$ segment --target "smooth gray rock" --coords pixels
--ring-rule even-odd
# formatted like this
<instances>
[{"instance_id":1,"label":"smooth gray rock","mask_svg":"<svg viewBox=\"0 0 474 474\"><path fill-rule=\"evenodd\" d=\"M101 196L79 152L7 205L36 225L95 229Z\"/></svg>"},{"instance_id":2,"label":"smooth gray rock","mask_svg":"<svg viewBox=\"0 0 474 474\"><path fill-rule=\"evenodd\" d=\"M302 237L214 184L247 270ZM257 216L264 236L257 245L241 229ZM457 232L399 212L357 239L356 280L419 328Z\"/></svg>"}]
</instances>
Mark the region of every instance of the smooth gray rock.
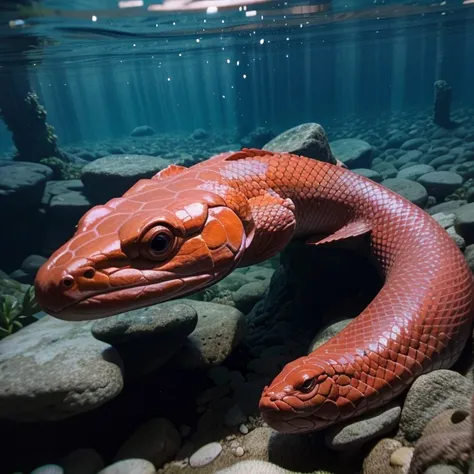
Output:
<instances>
[{"instance_id":1,"label":"smooth gray rock","mask_svg":"<svg viewBox=\"0 0 474 474\"><path fill-rule=\"evenodd\" d=\"M160 171L172 163L171 162L159 157L143 155L126 154L128 155L109 155L94 161L85 166L82 171L81 179L84 185L84 193L88 197L95 203L103 203L115 197L119 197L123 194L139 180L143 178L150 178Z\"/></svg>"},{"instance_id":2,"label":"smooth gray rock","mask_svg":"<svg viewBox=\"0 0 474 474\"><path fill-rule=\"evenodd\" d=\"M41 206L48 206L52 198L57 195L68 193L72 191L76 191L80 192L83 191L84 186L80 179L73 180L52 180L46 182L44 190L41 201Z\"/></svg>"},{"instance_id":3,"label":"smooth gray rock","mask_svg":"<svg viewBox=\"0 0 474 474\"><path fill-rule=\"evenodd\" d=\"M135 340L158 339L171 333L181 333L183 338L189 334L195 329L198 319L196 310L189 305L183 304L176 304L164 307L159 304L131 311L95 321L92 327L92 333L94 337L109 344L118 344Z\"/></svg>"},{"instance_id":4,"label":"smooth gray rock","mask_svg":"<svg viewBox=\"0 0 474 474\"><path fill-rule=\"evenodd\" d=\"M430 172L419 177L417 181L422 185L423 185L430 195L434 196L438 200L442 200L449 195L462 186L463 180L462 176L448 171L433 171L435 172Z\"/></svg>"},{"instance_id":5,"label":"smooth gray rock","mask_svg":"<svg viewBox=\"0 0 474 474\"><path fill-rule=\"evenodd\" d=\"M411 443L418 440L428 422L441 413L452 408L470 411L474 386L472 382L457 372L442 369L434 371L420 376L414 381L407 394L403 407L397 437Z\"/></svg>"},{"instance_id":6,"label":"smooth gray rock","mask_svg":"<svg viewBox=\"0 0 474 474\"><path fill-rule=\"evenodd\" d=\"M196 310L187 304L173 304L168 306L156 305L124 313L96 321L92 327L92 335L98 339L113 345L117 350L124 364L127 379L133 379L141 377L163 366L172 356L178 352L185 342L187 337L195 329L198 319Z\"/></svg>"},{"instance_id":7,"label":"smooth gray rock","mask_svg":"<svg viewBox=\"0 0 474 474\"><path fill-rule=\"evenodd\" d=\"M23 210L30 210L40 205L46 181L52 176L53 172L50 167L37 163L4 160L0 160L0 217L4 217L14 215Z\"/></svg>"},{"instance_id":8,"label":"smooth gray rock","mask_svg":"<svg viewBox=\"0 0 474 474\"><path fill-rule=\"evenodd\" d=\"M449 201L438 204L435 205L426 210L428 213L432 215L440 212L449 213L454 213L455 210L458 209L467 204L467 201L463 200L451 200L453 201Z\"/></svg>"},{"instance_id":9,"label":"smooth gray rock","mask_svg":"<svg viewBox=\"0 0 474 474\"><path fill-rule=\"evenodd\" d=\"M262 280L248 283L242 286L236 291L232 295L233 300L237 309L241 311L245 314L249 313L258 301L259 301L264 297L270 282L269 280Z\"/></svg>"},{"instance_id":10,"label":"smooth gray rock","mask_svg":"<svg viewBox=\"0 0 474 474\"><path fill-rule=\"evenodd\" d=\"M0 372L2 376L0 387L0 417L18 421L50 421L62 419L97 408L120 393L123 385L122 363L116 351L107 344L93 338L90 332L92 322L67 322L46 316L40 320L24 328L20 331L0 341Z\"/></svg>"},{"instance_id":11,"label":"smooth gray rock","mask_svg":"<svg viewBox=\"0 0 474 474\"><path fill-rule=\"evenodd\" d=\"M401 169L397 174L397 178L407 179L415 181L421 176L436 170L430 165L420 164L416 164L409 167Z\"/></svg>"},{"instance_id":12,"label":"smooth gray rock","mask_svg":"<svg viewBox=\"0 0 474 474\"><path fill-rule=\"evenodd\" d=\"M161 468L163 464L174 458L181 445L181 437L178 431L170 421L164 418L155 418L141 425L120 448L116 456L116 461L124 459L138 458L150 461L157 469Z\"/></svg>"},{"instance_id":13,"label":"smooth gray rock","mask_svg":"<svg viewBox=\"0 0 474 474\"><path fill-rule=\"evenodd\" d=\"M381 184L385 186L395 192L399 194L420 207L424 207L428 199L428 192L422 185L417 182L411 181L406 179L396 178L384 180Z\"/></svg>"},{"instance_id":14,"label":"smooth gray rock","mask_svg":"<svg viewBox=\"0 0 474 474\"><path fill-rule=\"evenodd\" d=\"M409 140L408 140L401 145L401 149L404 150L416 150L420 148L420 147L429 142L425 139L421 138L414 138Z\"/></svg>"},{"instance_id":15,"label":"smooth gray rock","mask_svg":"<svg viewBox=\"0 0 474 474\"><path fill-rule=\"evenodd\" d=\"M474 242L474 203L471 203L458 208L454 210L455 218L455 223L454 225L457 233L463 237L468 245Z\"/></svg>"},{"instance_id":16,"label":"smooth gray rock","mask_svg":"<svg viewBox=\"0 0 474 474\"><path fill-rule=\"evenodd\" d=\"M183 346L170 362L179 368L188 369L203 368L217 365L224 361L241 340L245 332L245 317L239 310L230 306L194 300L188 299L179 299L171 302L162 303L163 306L179 303L190 305L198 312L198 322L196 328L185 341Z\"/></svg>"},{"instance_id":17,"label":"smooth gray rock","mask_svg":"<svg viewBox=\"0 0 474 474\"><path fill-rule=\"evenodd\" d=\"M134 129L131 133L130 135L133 137L142 137L155 135L155 131L152 127L145 125L141 126L139 126Z\"/></svg>"},{"instance_id":18,"label":"smooth gray rock","mask_svg":"<svg viewBox=\"0 0 474 474\"><path fill-rule=\"evenodd\" d=\"M385 162L383 162L372 166L372 169L377 172L382 176L383 180L388 179L394 178L396 177L398 172L396 167L393 164Z\"/></svg>"},{"instance_id":19,"label":"smooth gray rock","mask_svg":"<svg viewBox=\"0 0 474 474\"><path fill-rule=\"evenodd\" d=\"M317 123L305 123L292 128L282 133L263 146L263 149L274 152L287 152L312 158L322 161L335 164L336 161L331 151L326 134L322 126Z\"/></svg>"},{"instance_id":20,"label":"smooth gray rock","mask_svg":"<svg viewBox=\"0 0 474 474\"><path fill-rule=\"evenodd\" d=\"M373 169L359 168L351 170L355 173L370 179L374 181L379 183L384 179L380 173Z\"/></svg>"},{"instance_id":21,"label":"smooth gray rock","mask_svg":"<svg viewBox=\"0 0 474 474\"><path fill-rule=\"evenodd\" d=\"M106 467L97 473L98 474L156 474L156 470L154 465L150 462L146 460L142 459L126 459L115 463Z\"/></svg>"},{"instance_id":22,"label":"smooth gray rock","mask_svg":"<svg viewBox=\"0 0 474 474\"><path fill-rule=\"evenodd\" d=\"M379 438L390 432L397 426L401 413L401 402L397 401L367 414L361 419L328 428L325 439L327 447L337 450L347 450L359 447L373 439Z\"/></svg>"},{"instance_id":23,"label":"smooth gray rock","mask_svg":"<svg viewBox=\"0 0 474 474\"><path fill-rule=\"evenodd\" d=\"M370 144L362 140L350 138L352 139L341 139L330 142L330 147L333 155L351 169L356 168L370 168L373 156L373 149Z\"/></svg>"}]
</instances>

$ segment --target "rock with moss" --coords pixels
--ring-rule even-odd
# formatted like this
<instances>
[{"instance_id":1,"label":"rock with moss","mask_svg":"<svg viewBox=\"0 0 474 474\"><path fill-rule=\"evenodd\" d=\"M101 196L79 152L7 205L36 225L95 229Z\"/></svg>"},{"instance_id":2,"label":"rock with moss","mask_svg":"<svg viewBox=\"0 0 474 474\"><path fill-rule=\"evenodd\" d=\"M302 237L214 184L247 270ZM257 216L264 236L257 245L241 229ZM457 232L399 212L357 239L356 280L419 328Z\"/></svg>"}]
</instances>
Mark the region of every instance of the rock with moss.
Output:
<instances>
[{"instance_id":1,"label":"rock with moss","mask_svg":"<svg viewBox=\"0 0 474 474\"><path fill-rule=\"evenodd\" d=\"M44 158L40 160L40 163L45 165L49 167L53 170L53 179L60 180L69 180L80 179L82 170L82 167L65 161L57 157L53 156L53 157Z\"/></svg>"}]
</instances>

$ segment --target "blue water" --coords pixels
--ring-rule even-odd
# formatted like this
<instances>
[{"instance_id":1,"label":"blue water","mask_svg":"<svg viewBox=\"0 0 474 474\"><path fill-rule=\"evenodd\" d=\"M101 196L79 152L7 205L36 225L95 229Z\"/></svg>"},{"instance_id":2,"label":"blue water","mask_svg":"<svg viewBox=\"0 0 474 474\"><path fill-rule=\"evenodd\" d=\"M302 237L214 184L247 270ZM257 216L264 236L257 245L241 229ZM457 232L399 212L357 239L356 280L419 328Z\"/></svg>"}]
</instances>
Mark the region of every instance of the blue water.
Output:
<instances>
[{"instance_id":1,"label":"blue water","mask_svg":"<svg viewBox=\"0 0 474 474\"><path fill-rule=\"evenodd\" d=\"M151 1L138 8L117 8L117 1L42 2L34 8L2 13L0 57L3 69L24 64L21 73L28 74L31 85L38 93L48 112L48 122L54 126L61 144L125 137L137 126L147 124L162 133L189 133L198 127L211 131L236 129L247 133L257 126L266 126L277 133L302 122L313 121L328 125L352 114L360 116L405 110L409 107L429 107L432 102L434 80L446 79L453 87L454 99L468 105L474 103L474 68L470 59L474 53L474 4L460 1L438 2L407 2L389 1L265 2L248 5L245 12L241 6L222 8L214 14L203 9L195 11L149 12ZM8 132L0 125L0 152L10 152L11 142ZM10 27L7 21L24 20L24 26ZM29 40L36 46L25 46ZM30 19L21 12L30 12Z\"/></svg>"}]
</instances>

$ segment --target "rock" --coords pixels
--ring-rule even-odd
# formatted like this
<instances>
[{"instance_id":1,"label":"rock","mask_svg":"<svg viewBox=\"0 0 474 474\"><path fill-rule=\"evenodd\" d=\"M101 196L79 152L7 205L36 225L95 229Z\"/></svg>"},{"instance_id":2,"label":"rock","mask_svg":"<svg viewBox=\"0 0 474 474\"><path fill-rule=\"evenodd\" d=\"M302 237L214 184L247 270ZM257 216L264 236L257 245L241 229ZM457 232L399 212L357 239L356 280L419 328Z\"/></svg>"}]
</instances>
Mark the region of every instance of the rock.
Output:
<instances>
[{"instance_id":1,"label":"rock","mask_svg":"<svg viewBox=\"0 0 474 474\"><path fill-rule=\"evenodd\" d=\"M393 466L398 466L406 469L407 470L410 465L411 460L413 456L413 448L407 447L402 447L393 452L390 458L390 464Z\"/></svg>"},{"instance_id":2,"label":"rock","mask_svg":"<svg viewBox=\"0 0 474 474\"><path fill-rule=\"evenodd\" d=\"M402 169L398 172L397 177L398 178L406 179L415 181L421 176L428 173L435 171L433 167L429 165L421 164L417 164L412 166Z\"/></svg>"},{"instance_id":3,"label":"rock","mask_svg":"<svg viewBox=\"0 0 474 474\"><path fill-rule=\"evenodd\" d=\"M176 304L178 302L192 306L198 313L198 322L196 328L186 341L181 349L173 358L172 362L181 368L186 369L202 368L217 365L224 361L241 340L245 331L245 319L243 314L238 310L229 306L187 299L182 299L171 302L162 303L162 305Z\"/></svg>"},{"instance_id":4,"label":"rock","mask_svg":"<svg viewBox=\"0 0 474 474\"><path fill-rule=\"evenodd\" d=\"M312 352L337 334L349 324L354 319L345 319L331 324L324 328L319 331L313 339L309 347L308 353Z\"/></svg>"},{"instance_id":5,"label":"rock","mask_svg":"<svg viewBox=\"0 0 474 474\"><path fill-rule=\"evenodd\" d=\"M251 311L255 304L263 298L267 289L269 285L269 280L264 280L262 281L257 281L245 284L233 293L232 297L237 309L241 311L245 314L247 314Z\"/></svg>"},{"instance_id":6,"label":"rock","mask_svg":"<svg viewBox=\"0 0 474 474\"><path fill-rule=\"evenodd\" d=\"M7 160L0 160L0 217L4 217L14 215L23 210L29 210L36 207L40 204L46 181L52 176L53 172L50 168L42 164Z\"/></svg>"},{"instance_id":7,"label":"rock","mask_svg":"<svg viewBox=\"0 0 474 474\"><path fill-rule=\"evenodd\" d=\"M400 148L403 144L404 143L410 139L409 135L403 132L397 130L390 133L387 143L387 147L388 149L393 148Z\"/></svg>"},{"instance_id":8,"label":"rock","mask_svg":"<svg viewBox=\"0 0 474 474\"><path fill-rule=\"evenodd\" d=\"M78 449L65 456L60 463L66 474L95 474L104 467L104 463L100 455L95 450L88 448Z\"/></svg>"},{"instance_id":9,"label":"rock","mask_svg":"<svg viewBox=\"0 0 474 474\"><path fill-rule=\"evenodd\" d=\"M330 143L330 147L334 156L345 164L349 169L358 168L370 168L373 156L373 148L365 141L357 139L339 139L341 140L336 140Z\"/></svg>"},{"instance_id":10,"label":"rock","mask_svg":"<svg viewBox=\"0 0 474 474\"><path fill-rule=\"evenodd\" d=\"M170 164L168 160L158 157L143 155L109 155L94 161L83 168L81 179L84 185L84 193L95 203L103 203L110 199L121 196L134 184L139 180L143 178L150 178Z\"/></svg>"},{"instance_id":11,"label":"rock","mask_svg":"<svg viewBox=\"0 0 474 474\"><path fill-rule=\"evenodd\" d=\"M471 400L474 389L473 383L458 373L450 370L435 370L416 379L407 394L401 416L397 438L402 438L410 443L419 439L425 426L436 416L446 410L453 408L465 410L469 410L471 405Z\"/></svg>"},{"instance_id":12,"label":"rock","mask_svg":"<svg viewBox=\"0 0 474 474\"><path fill-rule=\"evenodd\" d=\"M189 459L189 463L191 467L202 467L207 465L214 461L218 457L222 451L222 447L220 443L214 442L203 446L199 449L193 453Z\"/></svg>"},{"instance_id":13,"label":"rock","mask_svg":"<svg viewBox=\"0 0 474 474\"><path fill-rule=\"evenodd\" d=\"M363 418L347 423L341 426L337 425L328 429L326 433L326 445L330 448L336 450L347 450L359 447L371 440L378 438L391 432L397 425L400 418L401 410L400 402L395 402L387 406L383 406L363 416Z\"/></svg>"},{"instance_id":14,"label":"rock","mask_svg":"<svg viewBox=\"0 0 474 474\"><path fill-rule=\"evenodd\" d=\"M116 456L116 460L135 458L145 459L151 462L157 469L160 468L167 462L174 458L181 445L181 438L179 433L172 423L164 418L155 418L140 426L120 448Z\"/></svg>"},{"instance_id":15,"label":"rock","mask_svg":"<svg viewBox=\"0 0 474 474\"><path fill-rule=\"evenodd\" d=\"M450 226L452 227L446 228L447 232L454 241L458 247L459 249L463 250L466 246L466 242L464 238L457 233L455 228L453 227L455 226Z\"/></svg>"},{"instance_id":16,"label":"rock","mask_svg":"<svg viewBox=\"0 0 474 474\"><path fill-rule=\"evenodd\" d=\"M447 213L447 214L452 213L457 209L467 204L467 201L463 200L451 200L453 201L449 201L435 205L426 210L431 215L442 212Z\"/></svg>"},{"instance_id":17,"label":"rock","mask_svg":"<svg viewBox=\"0 0 474 474\"><path fill-rule=\"evenodd\" d=\"M372 169L379 173L382 177L384 179L388 179L397 177L398 172L396 167L390 163L383 162L372 166Z\"/></svg>"},{"instance_id":18,"label":"rock","mask_svg":"<svg viewBox=\"0 0 474 474\"><path fill-rule=\"evenodd\" d=\"M401 442L387 438L379 441L364 460L362 472L364 474L406 474L406 470L397 465L393 466L390 461L393 453L402 448Z\"/></svg>"},{"instance_id":19,"label":"rock","mask_svg":"<svg viewBox=\"0 0 474 474\"><path fill-rule=\"evenodd\" d=\"M191 134L191 138L195 140L203 140L209 138L209 134L206 130L202 129L197 129Z\"/></svg>"},{"instance_id":20,"label":"rock","mask_svg":"<svg viewBox=\"0 0 474 474\"><path fill-rule=\"evenodd\" d=\"M353 172L379 183L383 180L383 178L381 174L375 170L371 169L359 168L357 168L352 170Z\"/></svg>"},{"instance_id":21,"label":"rock","mask_svg":"<svg viewBox=\"0 0 474 474\"><path fill-rule=\"evenodd\" d=\"M174 354L178 352L185 342L188 335L195 329L198 319L196 311L191 306L182 304L176 304L166 307L156 305L124 313L96 321L92 327L93 336L114 346L123 361L127 378L139 378L163 366Z\"/></svg>"},{"instance_id":22,"label":"rock","mask_svg":"<svg viewBox=\"0 0 474 474\"><path fill-rule=\"evenodd\" d=\"M53 197L61 194L65 194L74 191L80 192L83 191L84 185L78 178L74 180L55 180L47 181L44 190L41 201L41 206L47 207L50 203Z\"/></svg>"},{"instance_id":23,"label":"rock","mask_svg":"<svg viewBox=\"0 0 474 474\"><path fill-rule=\"evenodd\" d=\"M140 459L129 459L120 461L108 466L97 473L98 474L156 474L156 470L153 464L146 460Z\"/></svg>"},{"instance_id":24,"label":"rock","mask_svg":"<svg viewBox=\"0 0 474 474\"><path fill-rule=\"evenodd\" d=\"M47 464L49 465L44 465L35 469L30 473L32 474L65 474L65 473L62 467L58 465L52 464Z\"/></svg>"},{"instance_id":25,"label":"rock","mask_svg":"<svg viewBox=\"0 0 474 474\"><path fill-rule=\"evenodd\" d=\"M113 398L121 391L123 384L121 361L114 348L93 338L90 332L92 322L67 322L47 316L0 341L0 371L2 375L2 382L0 386L0 417L18 421L55 421L94 409Z\"/></svg>"},{"instance_id":26,"label":"rock","mask_svg":"<svg viewBox=\"0 0 474 474\"><path fill-rule=\"evenodd\" d=\"M455 223L454 225L457 233L463 237L468 245L474 242L474 203L471 203L454 210L455 218Z\"/></svg>"},{"instance_id":27,"label":"rock","mask_svg":"<svg viewBox=\"0 0 474 474\"><path fill-rule=\"evenodd\" d=\"M456 156L449 154L445 155L443 155L435 158L429 162L429 166L430 165L435 168L439 168L441 166L453 164L456 159Z\"/></svg>"},{"instance_id":28,"label":"rock","mask_svg":"<svg viewBox=\"0 0 474 474\"><path fill-rule=\"evenodd\" d=\"M113 316L95 321L91 329L92 335L97 339L112 345L128 342L139 339L140 340L153 339L154 340L160 336L172 333L180 333L184 339L188 335L195 329L198 319L196 310L189 305L183 304L176 304L164 307L159 304L123 313Z\"/></svg>"},{"instance_id":29,"label":"rock","mask_svg":"<svg viewBox=\"0 0 474 474\"><path fill-rule=\"evenodd\" d=\"M424 473L425 474L463 474L463 471L462 471L455 466L444 465L440 464L436 464L429 467Z\"/></svg>"},{"instance_id":30,"label":"rock","mask_svg":"<svg viewBox=\"0 0 474 474\"><path fill-rule=\"evenodd\" d=\"M21 266L21 270L30 275L36 275L37 272L42 265L46 262L46 258L42 256L33 254L29 256L22 262Z\"/></svg>"},{"instance_id":31,"label":"rock","mask_svg":"<svg viewBox=\"0 0 474 474\"><path fill-rule=\"evenodd\" d=\"M245 460L237 463L227 468L222 469L218 470L215 474L289 474L291 472L281 467L266 461L256 460Z\"/></svg>"},{"instance_id":32,"label":"rock","mask_svg":"<svg viewBox=\"0 0 474 474\"><path fill-rule=\"evenodd\" d=\"M420 147L429 142L425 139L421 138L414 138L409 140L408 140L402 144L401 149L404 150L415 150L420 148Z\"/></svg>"},{"instance_id":33,"label":"rock","mask_svg":"<svg viewBox=\"0 0 474 474\"><path fill-rule=\"evenodd\" d=\"M322 126L317 123L305 123L290 129L282 133L264 145L263 149L274 152L285 152L292 153L330 163L336 164L336 161L331 151L326 134Z\"/></svg>"},{"instance_id":34,"label":"rock","mask_svg":"<svg viewBox=\"0 0 474 474\"><path fill-rule=\"evenodd\" d=\"M144 126L140 126L135 128L131 133L130 135L133 137L140 137L156 135L154 134L156 133L152 127L145 125Z\"/></svg>"},{"instance_id":35,"label":"rock","mask_svg":"<svg viewBox=\"0 0 474 474\"><path fill-rule=\"evenodd\" d=\"M247 135L241 139L241 143L242 147L247 148L262 148L267 143L271 141L275 136L273 132L265 127L258 127Z\"/></svg>"},{"instance_id":36,"label":"rock","mask_svg":"<svg viewBox=\"0 0 474 474\"><path fill-rule=\"evenodd\" d=\"M446 229L454 225L455 216L454 213L447 214L447 213L440 212L432 215L433 219L437 221L444 229Z\"/></svg>"},{"instance_id":37,"label":"rock","mask_svg":"<svg viewBox=\"0 0 474 474\"><path fill-rule=\"evenodd\" d=\"M404 166L405 165L410 164L417 165L420 160L422 156L423 155L421 151L415 150L411 150L409 151L408 151L395 161L394 164L395 167L400 168Z\"/></svg>"},{"instance_id":38,"label":"rock","mask_svg":"<svg viewBox=\"0 0 474 474\"><path fill-rule=\"evenodd\" d=\"M463 178L458 174L447 171L435 171L423 175L418 178L418 182L425 187L429 194L433 196L438 200L442 200L447 196L454 192L457 189L462 186Z\"/></svg>"},{"instance_id":39,"label":"rock","mask_svg":"<svg viewBox=\"0 0 474 474\"><path fill-rule=\"evenodd\" d=\"M68 191L70 192L56 195L51 199L47 212L49 218L61 220L62 219L76 223L93 205L81 191Z\"/></svg>"},{"instance_id":40,"label":"rock","mask_svg":"<svg viewBox=\"0 0 474 474\"><path fill-rule=\"evenodd\" d=\"M471 244L466 247L464 252L464 256L471 270L474 274L474 244Z\"/></svg>"},{"instance_id":41,"label":"rock","mask_svg":"<svg viewBox=\"0 0 474 474\"><path fill-rule=\"evenodd\" d=\"M426 203L428 198L428 194L425 188L420 184L416 182L405 179L395 178L384 180L381 184L404 197L420 207L423 207Z\"/></svg>"}]
</instances>

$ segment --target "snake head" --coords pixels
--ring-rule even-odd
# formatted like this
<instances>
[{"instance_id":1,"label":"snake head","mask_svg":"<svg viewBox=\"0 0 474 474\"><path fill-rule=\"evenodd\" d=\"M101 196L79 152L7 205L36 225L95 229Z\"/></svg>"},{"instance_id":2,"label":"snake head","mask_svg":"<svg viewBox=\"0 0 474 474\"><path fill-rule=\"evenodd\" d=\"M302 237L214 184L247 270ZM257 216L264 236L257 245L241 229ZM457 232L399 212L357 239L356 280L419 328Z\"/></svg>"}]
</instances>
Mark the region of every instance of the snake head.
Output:
<instances>
[{"instance_id":1,"label":"snake head","mask_svg":"<svg viewBox=\"0 0 474 474\"><path fill-rule=\"evenodd\" d=\"M354 388L351 384L353 379L344 373L341 366L341 373L336 373L334 368L326 362L314 358L313 354L309 357L302 357L286 365L278 376L263 391L259 404L260 411L265 422L271 427L278 431L286 433L301 433L317 431L335 423L344 417L345 413L354 412L355 407L351 399L355 395Z\"/></svg>"},{"instance_id":2,"label":"snake head","mask_svg":"<svg viewBox=\"0 0 474 474\"><path fill-rule=\"evenodd\" d=\"M237 210L228 205L224 197L205 190L197 189L169 190L150 180L138 183L123 197L109 201L106 205L93 208L83 216L73 237L50 257L37 274L35 285L37 301L44 311L60 319L73 320L95 319L147 306L190 294L214 283L230 273L238 264L252 237L252 228Z\"/></svg>"}]
</instances>

